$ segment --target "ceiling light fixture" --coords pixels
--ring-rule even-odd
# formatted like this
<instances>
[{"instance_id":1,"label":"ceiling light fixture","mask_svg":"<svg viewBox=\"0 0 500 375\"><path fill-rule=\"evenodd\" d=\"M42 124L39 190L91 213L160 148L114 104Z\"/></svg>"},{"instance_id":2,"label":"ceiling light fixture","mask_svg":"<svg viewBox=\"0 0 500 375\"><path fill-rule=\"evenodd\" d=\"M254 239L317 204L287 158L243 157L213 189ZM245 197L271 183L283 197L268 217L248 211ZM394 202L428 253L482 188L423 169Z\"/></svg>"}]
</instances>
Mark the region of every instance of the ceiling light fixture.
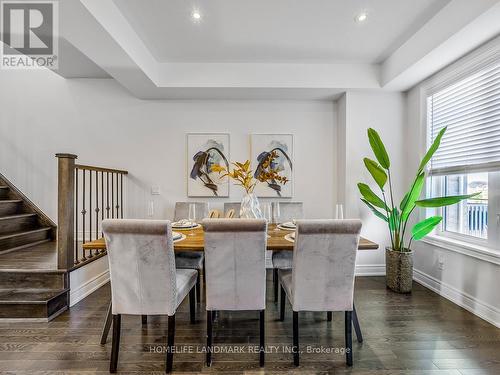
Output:
<instances>
[{"instance_id":1,"label":"ceiling light fixture","mask_svg":"<svg viewBox=\"0 0 500 375\"><path fill-rule=\"evenodd\" d=\"M355 17L356 22L360 22L359 23L366 21L368 17L368 14L366 12L362 12Z\"/></svg>"},{"instance_id":2,"label":"ceiling light fixture","mask_svg":"<svg viewBox=\"0 0 500 375\"><path fill-rule=\"evenodd\" d=\"M198 11L194 11L192 14L192 18L196 21L200 20L201 19L201 15Z\"/></svg>"}]
</instances>

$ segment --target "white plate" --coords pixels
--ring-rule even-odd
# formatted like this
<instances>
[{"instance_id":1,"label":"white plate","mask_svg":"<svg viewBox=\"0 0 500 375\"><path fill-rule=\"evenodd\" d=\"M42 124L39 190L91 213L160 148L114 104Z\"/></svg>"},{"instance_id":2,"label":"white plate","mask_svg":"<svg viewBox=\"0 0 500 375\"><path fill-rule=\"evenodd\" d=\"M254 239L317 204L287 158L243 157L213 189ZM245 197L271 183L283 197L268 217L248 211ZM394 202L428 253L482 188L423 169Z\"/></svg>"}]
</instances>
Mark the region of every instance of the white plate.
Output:
<instances>
[{"instance_id":1,"label":"white plate","mask_svg":"<svg viewBox=\"0 0 500 375\"><path fill-rule=\"evenodd\" d=\"M172 228L179 230L183 230L199 228L200 224L190 222L186 224L183 224L179 222L174 222L176 223L172 223Z\"/></svg>"},{"instance_id":2,"label":"white plate","mask_svg":"<svg viewBox=\"0 0 500 375\"><path fill-rule=\"evenodd\" d=\"M290 233L284 236L285 240L286 240L293 243L295 242L295 238L294 233Z\"/></svg>"},{"instance_id":3,"label":"white plate","mask_svg":"<svg viewBox=\"0 0 500 375\"><path fill-rule=\"evenodd\" d=\"M172 232L173 240L174 243L184 240L186 237L185 235L177 232Z\"/></svg>"},{"instance_id":4,"label":"white plate","mask_svg":"<svg viewBox=\"0 0 500 375\"><path fill-rule=\"evenodd\" d=\"M296 227L293 223L289 222L291 223L287 223L279 224L278 227L279 229L291 231L295 231ZM294 226L291 226L292 225Z\"/></svg>"}]
</instances>

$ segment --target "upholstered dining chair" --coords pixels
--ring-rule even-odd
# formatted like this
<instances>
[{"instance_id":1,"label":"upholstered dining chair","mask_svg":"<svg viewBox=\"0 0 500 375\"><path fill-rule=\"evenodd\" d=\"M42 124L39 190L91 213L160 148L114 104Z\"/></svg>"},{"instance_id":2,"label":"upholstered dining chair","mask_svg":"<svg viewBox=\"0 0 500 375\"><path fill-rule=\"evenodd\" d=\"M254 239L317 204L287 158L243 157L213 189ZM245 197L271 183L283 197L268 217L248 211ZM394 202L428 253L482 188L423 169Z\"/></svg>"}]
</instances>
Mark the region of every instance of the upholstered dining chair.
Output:
<instances>
[{"instance_id":1,"label":"upholstered dining chair","mask_svg":"<svg viewBox=\"0 0 500 375\"><path fill-rule=\"evenodd\" d=\"M303 209L303 202L273 202L272 204L273 218L274 216L274 211L277 210L277 203L279 203L279 208L280 214L279 219L281 223L304 218ZM292 269L292 252L288 251L276 251L272 253L273 275L274 297L274 301L278 302L278 269Z\"/></svg>"},{"instance_id":2,"label":"upholstered dining chair","mask_svg":"<svg viewBox=\"0 0 500 375\"><path fill-rule=\"evenodd\" d=\"M180 269L193 269L197 271L196 294L197 302L201 302L201 290L200 275L203 269L204 257L203 252L191 251L183 251L181 252L176 252L175 258L176 262L176 267ZM209 207L207 202L175 202L174 221L177 221L189 218L189 204L195 204L195 220L198 222L209 216Z\"/></svg>"},{"instance_id":3,"label":"upholstered dining chair","mask_svg":"<svg viewBox=\"0 0 500 375\"><path fill-rule=\"evenodd\" d=\"M298 220L297 224L293 254L293 266L291 270L280 269L279 274L282 295L281 302L280 320L284 320L285 295L291 303L293 312L293 345L294 365L299 366L299 311L345 311L345 319L346 364L352 367L352 320L354 285L354 276L356 257L361 227L361 220Z\"/></svg>"},{"instance_id":4,"label":"upholstered dining chair","mask_svg":"<svg viewBox=\"0 0 500 375\"><path fill-rule=\"evenodd\" d=\"M173 363L173 351L175 332L175 315L178 307L189 293L190 303L190 317L193 324L195 317L194 288L196 281L196 271L188 269L176 269L171 225L170 221L162 220L135 220L109 219L103 221L102 226L108 254L111 285L113 325L112 345L110 365L110 372L114 373L117 369L120 340L121 320L122 314L139 315L168 315L167 351L166 360L166 373L171 372Z\"/></svg>"},{"instance_id":5,"label":"upholstered dining chair","mask_svg":"<svg viewBox=\"0 0 500 375\"><path fill-rule=\"evenodd\" d=\"M240 213L241 203L239 202L225 202L224 205L224 217L227 218L240 218Z\"/></svg>"},{"instance_id":6,"label":"upholstered dining chair","mask_svg":"<svg viewBox=\"0 0 500 375\"><path fill-rule=\"evenodd\" d=\"M205 235L206 295L207 325L207 349L206 360L207 366L211 366L212 360L211 356L213 339L212 326L212 313L223 310L235 311L248 310L260 310L260 366L264 366L265 356L264 349L265 345L264 330L265 319L266 285L265 255L267 239L267 222L263 219L205 219L203 223Z\"/></svg>"}]
</instances>

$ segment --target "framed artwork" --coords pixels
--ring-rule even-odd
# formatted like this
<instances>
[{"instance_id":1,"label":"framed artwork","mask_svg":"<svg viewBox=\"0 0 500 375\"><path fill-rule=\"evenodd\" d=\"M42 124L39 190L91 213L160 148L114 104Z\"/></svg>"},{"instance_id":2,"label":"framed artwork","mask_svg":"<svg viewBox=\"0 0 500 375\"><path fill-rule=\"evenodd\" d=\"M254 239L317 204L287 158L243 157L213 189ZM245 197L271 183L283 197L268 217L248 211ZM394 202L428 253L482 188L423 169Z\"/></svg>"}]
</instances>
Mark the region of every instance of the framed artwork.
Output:
<instances>
[{"instance_id":1,"label":"framed artwork","mask_svg":"<svg viewBox=\"0 0 500 375\"><path fill-rule=\"evenodd\" d=\"M216 164L229 168L229 151L230 139L229 134L221 133L189 133L187 136L187 193L189 197L229 197L229 180L227 177L221 178L219 173L212 172L212 166Z\"/></svg>"},{"instance_id":2,"label":"framed artwork","mask_svg":"<svg viewBox=\"0 0 500 375\"><path fill-rule=\"evenodd\" d=\"M286 177L288 182L284 183L274 180L266 182L257 182L254 192L259 197L272 197L291 198L293 195L293 150L294 147L292 134L251 134L251 161L254 172L254 177L257 177L261 173L265 172L270 168L279 172L280 175ZM270 165L266 165L265 161L268 159L269 155L275 151L276 157Z\"/></svg>"}]
</instances>

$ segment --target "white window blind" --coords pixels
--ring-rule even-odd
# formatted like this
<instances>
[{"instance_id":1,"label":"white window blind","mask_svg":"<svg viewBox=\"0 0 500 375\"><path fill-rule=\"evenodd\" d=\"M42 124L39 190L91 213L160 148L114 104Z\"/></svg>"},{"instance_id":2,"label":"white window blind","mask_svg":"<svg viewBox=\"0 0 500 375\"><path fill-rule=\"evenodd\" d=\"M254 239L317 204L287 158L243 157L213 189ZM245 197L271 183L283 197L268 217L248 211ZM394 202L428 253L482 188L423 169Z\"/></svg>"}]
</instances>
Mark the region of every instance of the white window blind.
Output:
<instances>
[{"instance_id":1,"label":"white window blind","mask_svg":"<svg viewBox=\"0 0 500 375\"><path fill-rule=\"evenodd\" d=\"M442 128L447 126L447 130L441 142L441 146L432 158L430 166L430 173L438 175L467 171L475 171L500 170L500 61L448 87L433 94L427 98L428 122L429 135L431 143Z\"/></svg>"}]
</instances>

